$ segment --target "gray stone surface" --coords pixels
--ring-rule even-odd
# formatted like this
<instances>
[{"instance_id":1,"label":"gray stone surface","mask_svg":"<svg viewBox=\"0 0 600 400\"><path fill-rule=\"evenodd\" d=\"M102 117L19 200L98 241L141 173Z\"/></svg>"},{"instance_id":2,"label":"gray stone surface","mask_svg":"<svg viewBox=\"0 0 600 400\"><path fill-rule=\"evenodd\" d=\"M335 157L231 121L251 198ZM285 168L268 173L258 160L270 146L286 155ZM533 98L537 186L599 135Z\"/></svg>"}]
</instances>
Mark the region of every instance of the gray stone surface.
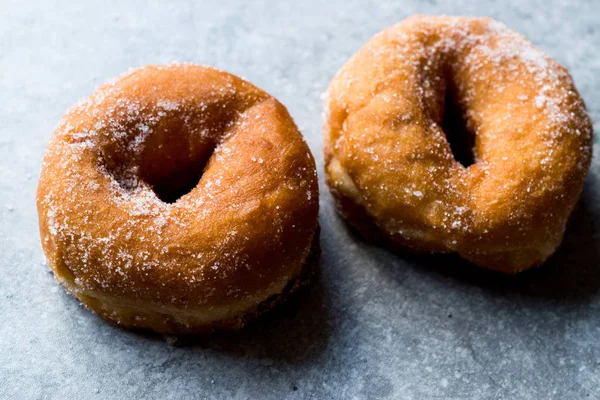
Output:
<instances>
[{"instance_id":1,"label":"gray stone surface","mask_svg":"<svg viewBox=\"0 0 600 400\"><path fill-rule=\"evenodd\" d=\"M397 255L364 243L350 233L331 207L331 199L321 183L322 258L320 279L286 306L241 334L176 345L116 328L83 309L57 286L45 265L39 242L34 198L43 149L63 111L101 82L133 66L174 61L189 61L213 65L240 75L269 91L287 105L310 144L321 169L321 92L344 61L375 33L413 13L491 15L520 31L570 69L600 132L599 2L516 0L486 3L451 0L360 1L356 0L304 1L74 2L1 2L0 6L0 399L177 399L181 398L264 399L392 398L397 399L600 399L600 162L595 158L581 202L574 213L561 250L543 267L512 279L472 269L453 257Z\"/></svg>"}]
</instances>

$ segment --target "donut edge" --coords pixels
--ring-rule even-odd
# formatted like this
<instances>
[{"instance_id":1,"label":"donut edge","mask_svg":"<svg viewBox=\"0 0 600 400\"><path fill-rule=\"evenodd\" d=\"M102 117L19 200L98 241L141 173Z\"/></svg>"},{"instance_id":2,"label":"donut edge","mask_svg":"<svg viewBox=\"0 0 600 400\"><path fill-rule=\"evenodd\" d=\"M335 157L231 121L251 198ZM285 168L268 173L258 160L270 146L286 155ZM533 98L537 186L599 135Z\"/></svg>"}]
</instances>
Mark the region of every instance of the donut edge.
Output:
<instances>
[{"instance_id":1,"label":"donut edge","mask_svg":"<svg viewBox=\"0 0 600 400\"><path fill-rule=\"evenodd\" d=\"M229 319L219 320L204 324L189 325L173 321L168 315L156 312L152 314L153 318L144 317L145 326L140 326L139 321L134 314L127 314L128 309L123 309L124 313L114 309L106 309L103 303L93 297L82 295L74 290L68 280L57 274L55 269L51 267L55 280L65 289L66 293L76 298L82 306L111 324L139 333L157 334L165 336L205 336L217 333L226 333L239 331L255 321L273 309L282 305L293 295L301 289L310 284L317 273L317 267L321 252L320 245L320 226L317 222L309 251L301 268L299 275L288 282L281 292L273 295L259 303L244 314ZM147 324L151 320L155 320L158 324ZM95 308L94 303L100 305Z\"/></svg>"},{"instance_id":2,"label":"donut edge","mask_svg":"<svg viewBox=\"0 0 600 400\"><path fill-rule=\"evenodd\" d=\"M386 235L385 231L380 228L364 207L352 198L333 186L328 184L329 190L334 200L336 211L353 232L368 243L378 246L383 246L395 253L402 254L457 254L464 263L478 268L510 275L516 275L531 269L538 268L544 265L561 246L567 226L566 222L557 237L556 243L552 243L544 247L535 247L507 250L500 246L494 250L480 251L476 250L466 251L450 251L443 248L437 248L411 245L410 241L404 239L399 244L400 237L395 240Z\"/></svg>"}]
</instances>

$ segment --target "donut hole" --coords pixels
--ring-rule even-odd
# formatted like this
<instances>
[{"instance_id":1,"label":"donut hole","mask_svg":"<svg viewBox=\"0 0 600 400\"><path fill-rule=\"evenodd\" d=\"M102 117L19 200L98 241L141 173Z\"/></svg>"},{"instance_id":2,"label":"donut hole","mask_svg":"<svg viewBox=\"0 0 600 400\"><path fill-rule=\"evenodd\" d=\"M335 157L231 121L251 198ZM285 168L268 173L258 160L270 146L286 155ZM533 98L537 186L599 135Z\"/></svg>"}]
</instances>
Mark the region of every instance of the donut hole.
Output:
<instances>
[{"instance_id":1,"label":"donut hole","mask_svg":"<svg viewBox=\"0 0 600 400\"><path fill-rule=\"evenodd\" d=\"M171 127L167 130L151 136L147 142L141 157L139 168L140 178L148 184L160 200L166 203L173 203L196 187L200 180L208 162L214 151L216 144L213 140L204 137L202 133L196 132L189 132L183 127Z\"/></svg>"},{"instance_id":2,"label":"donut hole","mask_svg":"<svg viewBox=\"0 0 600 400\"><path fill-rule=\"evenodd\" d=\"M166 203L173 203L194 189L198 184L216 146L213 142L207 142L192 149L186 146L183 141L175 140L164 144L147 146L139 160L125 152L119 152L104 154L100 162L102 166L127 193L138 188L140 182L145 182L152 190L160 200Z\"/></svg>"},{"instance_id":3,"label":"donut hole","mask_svg":"<svg viewBox=\"0 0 600 400\"><path fill-rule=\"evenodd\" d=\"M192 191L198 184L213 152L215 145L207 144L204 148L194 152L187 152L182 148L180 153L174 152L160 152L145 158L146 162L142 162L140 169L140 177L149 185L160 200L166 203L175 203L178 199Z\"/></svg>"},{"instance_id":4,"label":"donut hole","mask_svg":"<svg viewBox=\"0 0 600 400\"><path fill-rule=\"evenodd\" d=\"M441 125L455 160L461 164L466 168L475 163L476 159L474 151L475 139L475 134L471 132L465 119L466 111L460 101L460 97L455 85L450 78L445 93L443 116Z\"/></svg>"},{"instance_id":5,"label":"donut hole","mask_svg":"<svg viewBox=\"0 0 600 400\"><path fill-rule=\"evenodd\" d=\"M165 203L171 204L176 202L177 200L191 191L196 187L202 175L202 170L196 171L184 167L180 170L168 176L163 176L153 179L145 178L146 182L152 187L152 189L159 199Z\"/></svg>"},{"instance_id":6,"label":"donut hole","mask_svg":"<svg viewBox=\"0 0 600 400\"><path fill-rule=\"evenodd\" d=\"M193 190L198 184L218 143L231 126L236 117L239 104L225 99L218 98L208 102L188 105L184 108L166 109L154 106L131 116L130 109L118 110L127 117L119 120L119 131L116 135L110 130L102 149L101 165L125 191L134 191L142 182L148 185L158 198L165 203L173 203Z\"/></svg>"},{"instance_id":7,"label":"donut hole","mask_svg":"<svg viewBox=\"0 0 600 400\"><path fill-rule=\"evenodd\" d=\"M210 103L205 103L197 107L188 107L185 112L173 113L162 119L161 123L153 129L153 133L147 138L139 163L139 170L140 178L148 184L160 200L169 204L173 203L193 190L198 184L209 162L220 139L227 130L234 118L233 104L218 99Z\"/></svg>"}]
</instances>

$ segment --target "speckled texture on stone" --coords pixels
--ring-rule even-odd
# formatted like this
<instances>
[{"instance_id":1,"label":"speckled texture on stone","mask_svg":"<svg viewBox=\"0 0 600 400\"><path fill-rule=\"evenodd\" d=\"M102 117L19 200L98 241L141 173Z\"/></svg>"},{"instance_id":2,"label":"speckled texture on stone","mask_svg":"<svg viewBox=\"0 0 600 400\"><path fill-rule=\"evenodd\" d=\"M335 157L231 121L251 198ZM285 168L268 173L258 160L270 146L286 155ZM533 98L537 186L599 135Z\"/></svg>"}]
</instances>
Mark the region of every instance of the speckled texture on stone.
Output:
<instances>
[{"instance_id":1,"label":"speckled texture on stone","mask_svg":"<svg viewBox=\"0 0 600 400\"><path fill-rule=\"evenodd\" d=\"M320 279L290 304L241 334L179 345L115 328L88 312L56 285L44 261L39 243L34 197L43 149L64 110L103 81L133 66L174 61L189 61L212 65L243 76L271 93L289 108L317 158L321 177L321 94L338 68L376 32L414 13L493 16L519 31L569 68L595 122L595 130L600 132L600 23L598 2L515 0L496 2L445 0L365 1L353 0L307 1L71 2L63 0L55 2L2 2L0 17L0 399L177 399L181 398L216 399L380 399L600 399L600 163L595 156L582 199L573 215L562 247L542 268L511 278L472 269L453 257L396 255L365 243L351 234L335 213L321 178L322 259Z\"/></svg>"}]
</instances>

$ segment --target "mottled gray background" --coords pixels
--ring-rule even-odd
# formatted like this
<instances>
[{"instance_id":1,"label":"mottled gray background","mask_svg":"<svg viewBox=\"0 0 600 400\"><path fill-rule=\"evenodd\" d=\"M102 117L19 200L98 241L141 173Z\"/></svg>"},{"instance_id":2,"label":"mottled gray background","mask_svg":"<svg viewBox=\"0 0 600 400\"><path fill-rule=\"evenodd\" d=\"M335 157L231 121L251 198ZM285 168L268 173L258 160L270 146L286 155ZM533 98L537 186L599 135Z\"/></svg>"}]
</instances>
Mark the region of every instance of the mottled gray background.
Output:
<instances>
[{"instance_id":1,"label":"mottled gray background","mask_svg":"<svg viewBox=\"0 0 600 400\"><path fill-rule=\"evenodd\" d=\"M77 2L76 1L0 2L0 399L132 399L137 398L310 399L561 399L600 398L600 174L598 157L594 161L583 196L573 215L562 248L542 268L511 278L474 270L452 256L400 256L364 243L351 234L332 209L330 197L321 184L322 259L320 279L288 305L240 335L213 338L194 344L167 345L164 341L114 328L82 308L58 287L46 267L39 243L34 196L44 147L64 110L106 79L143 64L184 60L213 65L240 75L269 91L287 106L306 137L321 169L321 94L340 65L375 33L413 13L491 15L520 31L569 68L600 132L600 4L596 2L511 0L494 2L439 0L372 1L344 0L297 1Z\"/></svg>"}]
</instances>

